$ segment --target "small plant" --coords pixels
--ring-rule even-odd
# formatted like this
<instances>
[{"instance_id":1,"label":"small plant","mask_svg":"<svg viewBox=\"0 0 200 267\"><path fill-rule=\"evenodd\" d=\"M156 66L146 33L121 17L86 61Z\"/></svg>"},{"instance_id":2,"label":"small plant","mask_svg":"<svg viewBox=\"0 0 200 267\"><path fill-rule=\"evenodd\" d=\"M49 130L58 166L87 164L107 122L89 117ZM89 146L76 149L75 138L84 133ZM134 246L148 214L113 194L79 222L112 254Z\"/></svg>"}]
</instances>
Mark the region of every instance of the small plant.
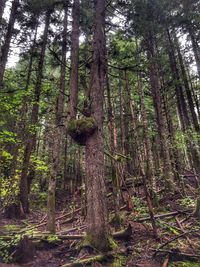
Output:
<instances>
[{"instance_id":1,"label":"small plant","mask_svg":"<svg viewBox=\"0 0 200 267\"><path fill-rule=\"evenodd\" d=\"M136 197L133 198L134 210L134 220L137 217L141 217L142 215L146 215L148 214L148 210L146 204L146 203L143 199Z\"/></svg>"},{"instance_id":2,"label":"small plant","mask_svg":"<svg viewBox=\"0 0 200 267\"><path fill-rule=\"evenodd\" d=\"M52 244L56 243L61 240L57 237L59 236L54 235L50 235L47 237L47 241Z\"/></svg>"},{"instance_id":3,"label":"small plant","mask_svg":"<svg viewBox=\"0 0 200 267\"><path fill-rule=\"evenodd\" d=\"M195 206L195 202L192 198L188 197L187 197L185 198L184 198L180 200L179 201L180 205L186 208L194 208Z\"/></svg>"}]
</instances>

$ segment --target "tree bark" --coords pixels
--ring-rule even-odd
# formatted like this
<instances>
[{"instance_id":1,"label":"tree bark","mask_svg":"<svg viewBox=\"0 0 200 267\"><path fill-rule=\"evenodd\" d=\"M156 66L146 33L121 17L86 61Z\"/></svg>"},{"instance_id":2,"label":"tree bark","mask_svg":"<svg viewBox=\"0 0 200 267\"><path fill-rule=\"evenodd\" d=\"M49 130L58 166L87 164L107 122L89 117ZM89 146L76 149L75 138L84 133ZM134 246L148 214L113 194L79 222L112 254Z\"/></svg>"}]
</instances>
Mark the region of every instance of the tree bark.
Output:
<instances>
[{"instance_id":1,"label":"tree bark","mask_svg":"<svg viewBox=\"0 0 200 267\"><path fill-rule=\"evenodd\" d=\"M173 181L172 168L170 159L170 155L167 140L167 136L165 127L164 122L165 122L163 114L162 102L161 89L158 65L156 61L156 46L154 38L155 38L150 30L148 35L148 39L146 40L147 48L147 54L149 62L149 67L150 83L152 92L153 100L155 111L157 125L159 136L160 142L161 154L163 162L163 170L166 187L166 191L171 192L173 191L174 187Z\"/></svg>"},{"instance_id":2,"label":"tree bark","mask_svg":"<svg viewBox=\"0 0 200 267\"><path fill-rule=\"evenodd\" d=\"M37 75L34 96L34 102L32 107L31 120L31 125L35 128L38 121L39 109L39 105L42 86L42 81L44 65L45 54L48 37L48 30L50 22L50 17L52 12L51 8L46 12L45 25L43 36L43 41L40 55L38 65ZM30 161L31 153L35 150L37 133L36 129L32 129L32 132L29 133L28 136L24 152L24 156L22 165L22 169L20 179L20 191L19 195L22 206L25 213L29 213L28 186L28 181L27 177Z\"/></svg>"},{"instance_id":3,"label":"tree bark","mask_svg":"<svg viewBox=\"0 0 200 267\"><path fill-rule=\"evenodd\" d=\"M107 107L108 121L108 128L110 140L110 150L112 155L115 155L117 148L117 134L116 129L115 120L112 103L111 98L111 93L108 75L106 75L106 83L108 108ZM114 201L115 217L117 218L119 214L120 203L119 198L120 194L119 181L119 174L117 170L117 164L115 160L111 159L112 183L113 181L113 193Z\"/></svg>"},{"instance_id":4,"label":"tree bark","mask_svg":"<svg viewBox=\"0 0 200 267\"><path fill-rule=\"evenodd\" d=\"M183 131L184 130L191 125L191 121L190 123L190 118L188 113L187 104L185 100L185 98L181 81L180 76L179 70L177 64L175 55L174 46L169 30L168 28L167 31L167 41L166 39L168 53L171 70L172 76L175 83L175 90L179 115Z\"/></svg>"},{"instance_id":5,"label":"tree bark","mask_svg":"<svg viewBox=\"0 0 200 267\"><path fill-rule=\"evenodd\" d=\"M78 75L79 55L79 27L80 21L79 23L80 17L80 4L79 0L74 0L73 6L72 19L73 17L72 32L72 36L71 43L72 41L71 50L71 63L70 82L70 86L69 84L70 92L70 96L69 109L70 119L75 119L77 111L78 90Z\"/></svg>"},{"instance_id":6,"label":"tree bark","mask_svg":"<svg viewBox=\"0 0 200 267\"><path fill-rule=\"evenodd\" d=\"M54 128L50 137L49 143L50 147L50 176L48 189L47 212L47 228L50 233L55 233L56 229L55 220L55 202L56 180L59 169L60 157L61 147L63 143L64 131L63 113L64 109L64 100L65 86L66 64L67 42L67 37L68 15L68 0L64 4L64 18L63 22L62 45L62 60L60 76L60 82L59 91L56 104L56 110L55 123Z\"/></svg>"},{"instance_id":7,"label":"tree bark","mask_svg":"<svg viewBox=\"0 0 200 267\"><path fill-rule=\"evenodd\" d=\"M185 89L186 91L187 98L190 110L193 124L196 131L199 132L200 130L200 129L196 113L194 107L195 109L195 107L191 91L188 80L187 73L186 71L184 62L183 57L181 53L180 47L177 39L175 35L174 37L175 37L176 50L177 49L180 66Z\"/></svg>"},{"instance_id":8,"label":"tree bark","mask_svg":"<svg viewBox=\"0 0 200 267\"><path fill-rule=\"evenodd\" d=\"M0 64L0 87L3 87L3 82L5 69L7 61L9 51L10 47L11 40L12 38L14 25L17 17L17 12L19 5L19 0L13 0L11 10L10 19L9 17L8 27L5 38L4 43L1 49Z\"/></svg>"},{"instance_id":9,"label":"tree bark","mask_svg":"<svg viewBox=\"0 0 200 267\"><path fill-rule=\"evenodd\" d=\"M146 154L146 160L147 158L146 167L146 173L147 179L150 185L149 191L150 189L150 194L152 197L152 199L154 199L156 190L156 186L155 171L153 160L153 156L152 152L150 139L148 133L148 123L146 110L145 103L145 97L141 79L140 75L139 74L138 81L138 92L140 97L141 109L141 118L143 122L143 127L144 143Z\"/></svg>"},{"instance_id":10,"label":"tree bark","mask_svg":"<svg viewBox=\"0 0 200 267\"><path fill-rule=\"evenodd\" d=\"M86 142L86 176L87 216L87 239L88 243L97 249L105 251L111 249L109 240L110 238L108 225L108 221L106 199L106 191L104 177L104 154L103 131L103 107L104 93L106 69L106 63L105 56L106 58L105 45L105 0L95 0L95 22L93 48L93 60L91 68L91 86L90 90L91 112L91 116L95 119L97 126L96 131L90 136L88 138Z\"/></svg>"},{"instance_id":11,"label":"tree bark","mask_svg":"<svg viewBox=\"0 0 200 267\"><path fill-rule=\"evenodd\" d=\"M189 34L192 44L192 48L193 50L196 63L199 78L200 80L200 49L198 43L198 41L197 41L191 24L190 23L187 27Z\"/></svg>"},{"instance_id":12,"label":"tree bark","mask_svg":"<svg viewBox=\"0 0 200 267\"><path fill-rule=\"evenodd\" d=\"M200 80L200 48L198 42L198 40L194 31L195 31L193 26L192 17L191 8L191 4L189 0L183 0L183 7L185 27L188 32L190 39L191 39L192 47L197 68L199 78Z\"/></svg>"},{"instance_id":13,"label":"tree bark","mask_svg":"<svg viewBox=\"0 0 200 267\"><path fill-rule=\"evenodd\" d=\"M0 0L0 23L1 25L2 17L3 15L6 2L6 0Z\"/></svg>"},{"instance_id":14,"label":"tree bark","mask_svg":"<svg viewBox=\"0 0 200 267\"><path fill-rule=\"evenodd\" d=\"M188 112L187 104L185 98L182 85L181 86L181 81L176 59L175 55L174 46L169 30L168 28L167 31L167 35L168 37L166 41L167 41L169 57L172 74L174 81L176 81L175 88L178 110L182 127L184 134L185 132L188 136L186 138L186 142L188 151L188 155L190 159L190 163L193 168L197 171L195 172L200 173L200 157L198 151L196 147L192 142L191 133L186 131L191 128L191 121Z\"/></svg>"}]
</instances>

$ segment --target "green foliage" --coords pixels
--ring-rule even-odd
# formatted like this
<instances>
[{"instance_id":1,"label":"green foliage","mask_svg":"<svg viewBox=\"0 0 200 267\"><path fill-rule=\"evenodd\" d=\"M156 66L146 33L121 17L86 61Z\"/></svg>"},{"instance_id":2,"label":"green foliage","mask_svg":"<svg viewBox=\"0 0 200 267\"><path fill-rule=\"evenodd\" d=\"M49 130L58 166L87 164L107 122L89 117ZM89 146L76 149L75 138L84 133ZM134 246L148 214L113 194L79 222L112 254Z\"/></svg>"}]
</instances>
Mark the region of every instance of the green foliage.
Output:
<instances>
[{"instance_id":1,"label":"green foliage","mask_svg":"<svg viewBox=\"0 0 200 267\"><path fill-rule=\"evenodd\" d=\"M47 241L52 244L54 244L60 241L60 240L57 235L50 235L47 237Z\"/></svg>"},{"instance_id":2,"label":"green foliage","mask_svg":"<svg viewBox=\"0 0 200 267\"><path fill-rule=\"evenodd\" d=\"M116 255L116 256L111 264L107 265L110 267L117 267L115 266L120 267L126 266L127 258L126 256L122 255Z\"/></svg>"},{"instance_id":3,"label":"green foliage","mask_svg":"<svg viewBox=\"0 0 200 267\"><path fill-rule=\"evenodd\" d=\"M2 130L4 131L0 131L0 141L2 144L5 143L16 143L16 133L6 130Z\"/></svg>"},{"instance_id":4,"label":"green foliage","mask_svg":"<svg viewBox=\"0 0 200 267\"><path fill-rule=\"evenodd\" d=\"M10 204L14 203L18 203L18 198L19 188L18 183L19 185L19 178L16 174L16 177L13 177L11 181L11 178L2 177L0 181L0 202L1 202L3 207L9 206Z\"/></svg>"},{"instance_id":5,"label":"green foliage","mask_svg":"<svg viewBox=\"0 0 200 267\"><path fill-rule=\"evenodd\" d=\"M12 257L12 253L14 249L18 244L21 238L21 236L20 235L16 235L14 236L8 240L7 240L0 238L0 257L4 263L8 263L12 262L13 258Z\"/></svg>"},{"instance_id":6,"label":"green foliage","mask_svg":"<svg viewBox=\"0 0 200 267\"><path fill-rule=\"evenodd\" d=\"M34 154L31 158L32 163L36 171L41 172L41 174L47 173L49 169L49 167L47 163L46 161L45 163L45 160L40 159L37 157L34 156Z\"/></svg>"},{"instance_id":7,"label":"green foliage","mask_svg":"<svg viewBox=\"0 0 200 267\"><path fill-rule=\"evenodd\" d=\"M185 198L184 198L180 200L179 201L180 205L185 208L194 208L195 206L195 202L192 198L188 197L187 197Z\"/></svg>"},{"instance_id":8,"label":"green foliage","mask_svg":"<svg viewBox=\"0 0 200 267\"><path fill-rule=\"evenodd\" d=\"M2 151L2 158L3 158L7 161L8 160L12 160L13 158L13 157L10 153L6 151Z\"/></svg>"},{"instance_id":9,"label":"green foliage","mask_svg":"<svg viewBox=\"0 0 200 267\"><path fill-rule=\"evenodd\" d=\"M142 199L137 197L133 197L132 201L133 201L134 206L134 210L135 212L133 216L135 217L132 219L137 219L139 217L144 216L148 214L148 210L146 204L146 202Z\"/></svg>"},{"instance_id":10,"label":"green foliage","mask_svg":"<svg viewBox=\"0 0 200 267\"><path fill-rule=\"evenodd\" d=\"M166 230L168 234L168 232L170 232L176 235L179 235L180 233L177 228L165 223L166 222L160 221L162 220L157 220L157 225Z\"/></svg>"}]
</instances>

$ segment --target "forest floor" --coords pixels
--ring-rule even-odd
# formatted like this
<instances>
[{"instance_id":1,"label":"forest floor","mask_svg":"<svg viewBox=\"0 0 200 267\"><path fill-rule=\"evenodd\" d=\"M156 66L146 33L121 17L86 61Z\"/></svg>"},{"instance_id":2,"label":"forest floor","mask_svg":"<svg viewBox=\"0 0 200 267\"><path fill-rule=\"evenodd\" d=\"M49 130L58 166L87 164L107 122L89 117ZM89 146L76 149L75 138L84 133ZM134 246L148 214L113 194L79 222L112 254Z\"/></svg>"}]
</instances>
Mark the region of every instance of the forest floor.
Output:
<instances>
[{"instance_id":1,"label":"forest floor","mask_svg":"<svg viewBox=\"0 0 200 267\"><path fill-rule=\"evenodd\" d=\"M200 221L193 214L195 203L196 194L193 185L188 183L187 190L187 196L181 196L180 192L172 196L165 196L160 193L160 203L159 207L154 209L155 215L162 215L156 219L158 229L159 239L154 238L152 229L142 189L138 189L138 194L133 199L133 208L131 212L125 205L120 212L122 220L122 228L126 229L129 224L131 226L132 232L117 241L121 252L117 255L117 251L114 255L115 260L98 263L97 262L87 266L106 266L118 267L122 266L135 267L172 267L179 266L185 267L189 266L193 267L200 266ZM0 263L0 267L60 267L68 263L68 264L79 259L83 259L88 257L87 253L79 253L78 249L80 241L79 237L83 234L85 229L84 218L81 212L81 198L77 193L76 206L61 192L58 197L58 211L56 215L57 236L47 235L46 228L46 211L33 208L27 218L22 220L16 219L6 219L3 214L0 214L0 261L8 262L14 260L19 264L8 264ZM30 237L25 245L17 245L22 236ZM110 201L110 212L112 215L112 201ZM69 238L75 235L78 239ZM112 232L117 232L113 227ZM75 266L86 266L84 265L73 265Z\"/></svg>"}]
</instances>

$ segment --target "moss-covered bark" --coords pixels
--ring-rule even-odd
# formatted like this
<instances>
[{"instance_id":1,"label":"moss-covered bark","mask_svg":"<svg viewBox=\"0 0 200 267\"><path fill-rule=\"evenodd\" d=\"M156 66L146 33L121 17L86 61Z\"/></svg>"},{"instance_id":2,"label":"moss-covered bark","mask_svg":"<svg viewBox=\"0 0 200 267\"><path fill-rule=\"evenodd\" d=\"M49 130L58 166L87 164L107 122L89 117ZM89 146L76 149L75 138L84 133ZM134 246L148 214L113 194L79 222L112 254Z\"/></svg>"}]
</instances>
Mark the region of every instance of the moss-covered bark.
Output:
<instances>
[{"instance_id":1,"label":"moss-covered bark","mask_svg":"<svg viewBox=\"0 0 200 267\"><path fill-rule=\"evenodd\" d=\"M68 123L68 132L70 136L74 139L74 141L81 145L85 145L86 142L88 137L94 133L97 128L96 122L94 118L90 117L86 117L78 120L74 119L71 119Z\"/></svg>"}]
</instances>

